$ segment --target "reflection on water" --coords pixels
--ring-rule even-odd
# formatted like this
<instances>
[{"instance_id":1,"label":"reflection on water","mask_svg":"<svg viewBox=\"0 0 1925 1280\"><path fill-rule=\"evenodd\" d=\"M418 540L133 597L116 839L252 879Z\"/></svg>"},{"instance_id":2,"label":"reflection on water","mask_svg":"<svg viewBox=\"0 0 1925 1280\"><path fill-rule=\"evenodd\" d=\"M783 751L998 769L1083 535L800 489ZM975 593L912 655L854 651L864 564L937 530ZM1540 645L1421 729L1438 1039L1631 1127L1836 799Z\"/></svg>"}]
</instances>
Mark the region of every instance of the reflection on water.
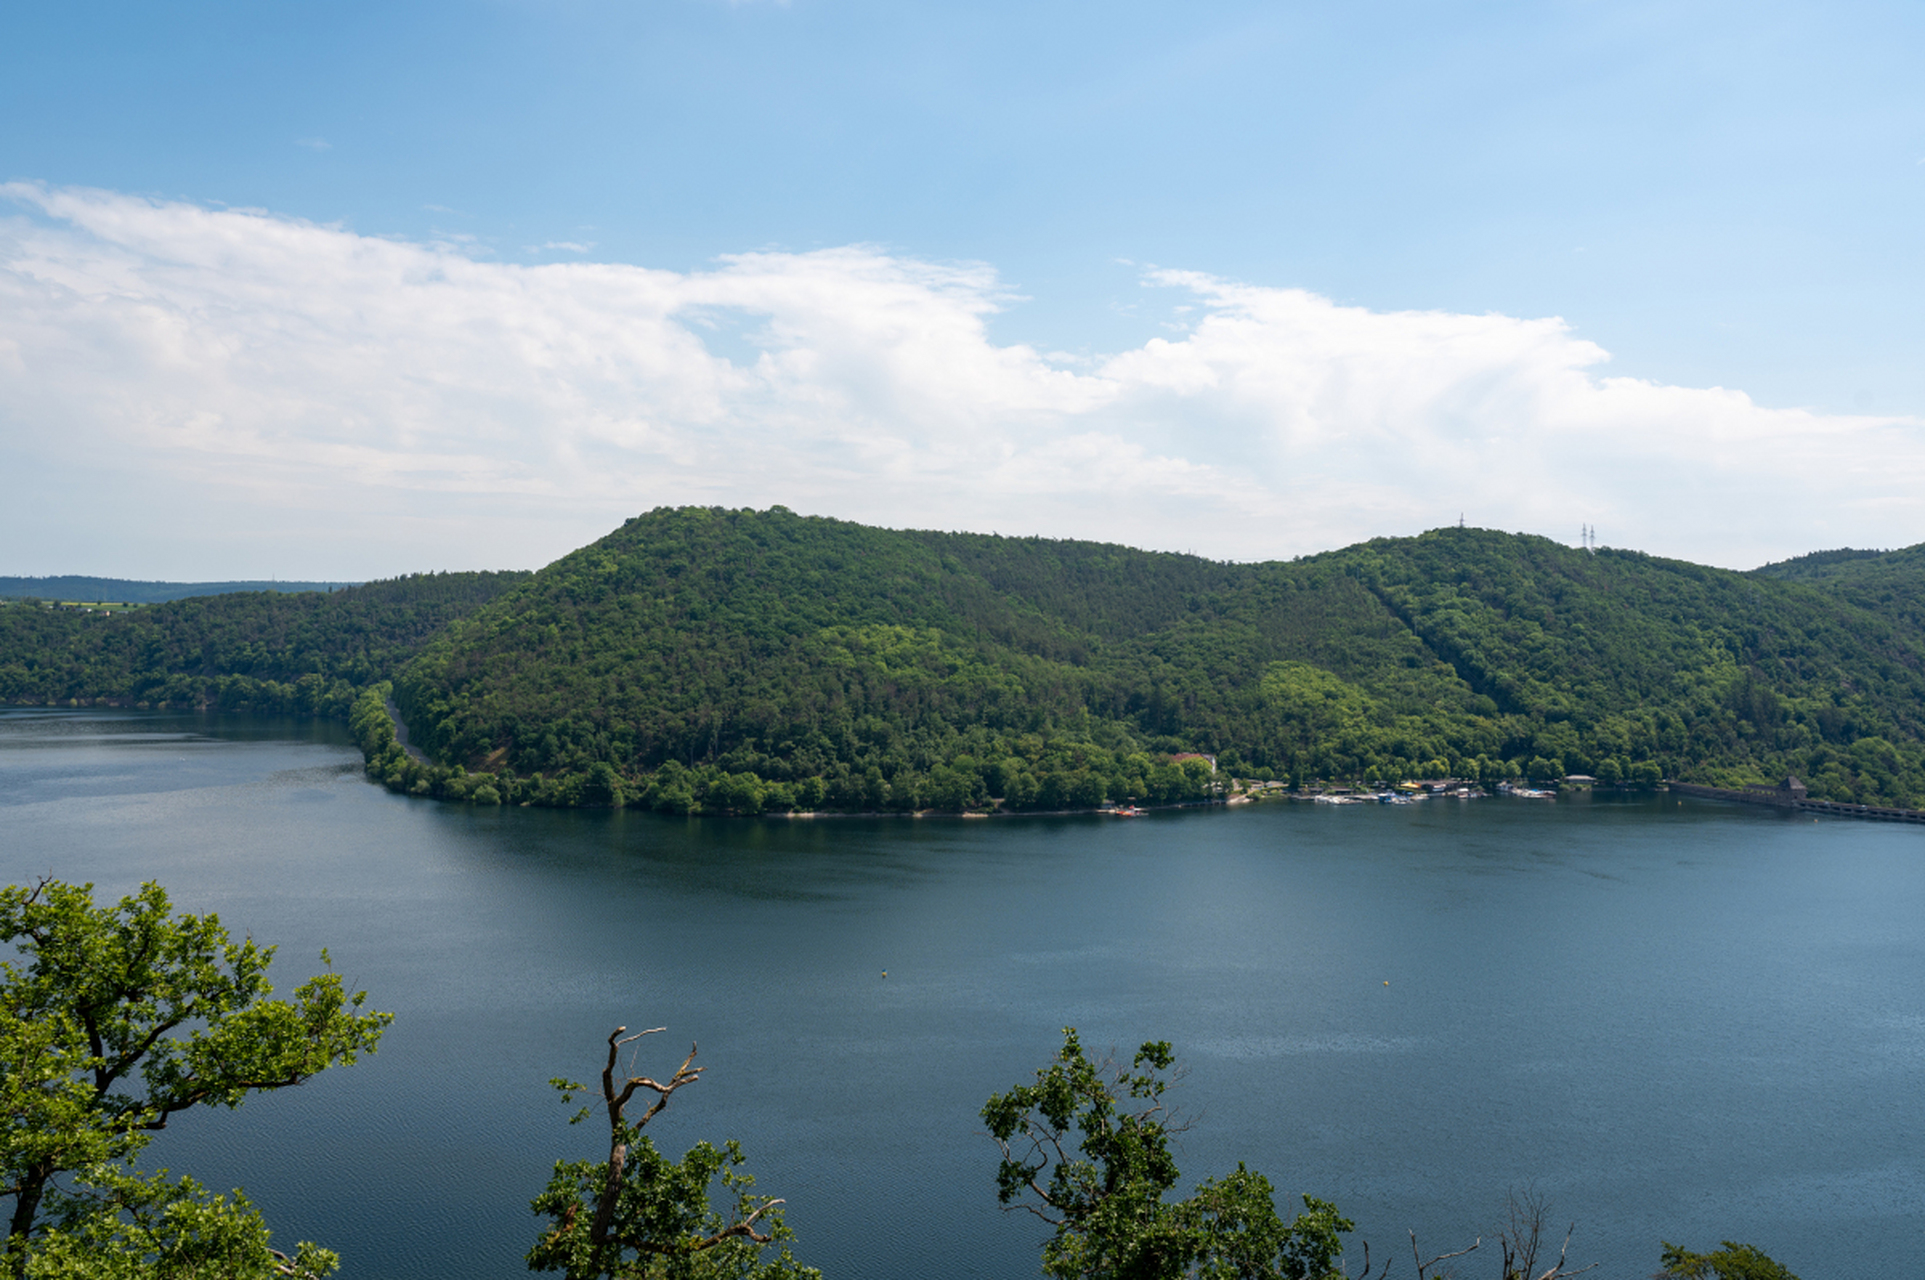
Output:
<instances>
[{"instance_id":1,"label":"reflection on water","mask_svg":"<svg viewBox=\"0 0 1925 1280\"><path fill-rule=\"evenodd\" d=\"M177 1120L152 1155L219 1185L245 1184L283 1238L315 1238L341 1249L353 1277L516 1276L535 1223L526 1206L555 1158L593 1153L543 1081L591 1072L614 1024L655 1025L664 1070L695 1038L710 1072L653 1126L663 1146L741 1136L765 1190L788 1198L802 1256L836 1277L1036 1275L1038 1223L995 1209L992 1148L975 1118L983 1099L1039 1066L1072 1023L1096 1046L1170 1038L1184 1059L1182 1167L1200 1177L1247 1159L1292 1199L1302 1190L1334 1199L1381 1248L1413 1227L1441 1249L1488 1229L1510 1187L1532 1184L1579 1226L1574 1249L1618 1277L1649 1274L1660 1237L1707 1247L1724 1238L1752 1240L1807 1276L1844 1257L1862 1274L1906 1274L1925 1218L1925 1149L1917 1103L1925 1062L1925 832L1659 798L1366 807L1280 806L1156 815L1144 821L682 821L642 814L480 810L408 801L366 784L338 725L122 713L0 711L0 850L10 880L51 872L116 894L154 877L188 910L218 910L230 927L279 944L283 986L312 971L321 946L398 1021L378 1057L240 1110Z\"/></svg>"}]
</instances>

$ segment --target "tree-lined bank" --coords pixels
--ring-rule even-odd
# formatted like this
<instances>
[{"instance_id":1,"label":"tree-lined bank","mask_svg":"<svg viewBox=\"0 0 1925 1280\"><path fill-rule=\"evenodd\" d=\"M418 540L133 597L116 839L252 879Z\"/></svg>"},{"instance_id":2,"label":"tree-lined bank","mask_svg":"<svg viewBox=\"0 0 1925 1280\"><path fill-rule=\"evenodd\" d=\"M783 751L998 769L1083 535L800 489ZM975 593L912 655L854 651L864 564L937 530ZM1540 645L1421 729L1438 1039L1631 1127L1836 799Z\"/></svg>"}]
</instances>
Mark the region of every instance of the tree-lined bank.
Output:
<instances>
[{"instance_id":1,"label":"tree-lined bank","mask_svg":"<svg viewBox=\"0 0 1925 1280\"><path fill-rule=\"evenodd\" d=\"M0 696L12 701L183 701L351 716L376 776L408 793L487 803L641 805L673 812L1039 810L1197 799L1209 791L1208 753L1231 772L1290 779L1596 775L1604 783L1674 777L1726 785L1800 775L1817 798L1903 806L1925 804L1925 628L1916 605L1925 555L1826 553L1744 574L1609 549L1589 552L1522 535L1453 527L1286 562L1231 564L1097 543L878 529L787 512L684 508L653 511L533 575L436 575L312 597L239 596L154 606L127 617L59 616L23 605L0 609ZM410 761L374 711L385 681L428 765ZM304 601L303 627L290 628L287 601Z\"/></svg>"}]
</instances>

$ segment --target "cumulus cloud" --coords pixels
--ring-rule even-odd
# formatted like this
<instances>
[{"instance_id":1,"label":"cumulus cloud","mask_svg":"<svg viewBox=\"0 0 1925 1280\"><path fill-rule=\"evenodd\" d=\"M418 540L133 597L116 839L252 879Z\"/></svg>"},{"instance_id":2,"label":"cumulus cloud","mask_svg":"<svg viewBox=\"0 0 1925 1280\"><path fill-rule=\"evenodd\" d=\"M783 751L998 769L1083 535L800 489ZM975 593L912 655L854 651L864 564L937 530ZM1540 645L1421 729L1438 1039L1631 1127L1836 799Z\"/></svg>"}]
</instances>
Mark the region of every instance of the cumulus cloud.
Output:
<instances>
[{"instance_id":1,"label":"cumulus cloud","mask_svg":"<svg viewBox=\"0 0 1925 1280\"><path fill-rule=\"evenodd\" d=\"M1143 284L1177 327L1135 349L1077 362L992 338L991 319L1017 302L989 266L919 261L867 247L732 255L697 273L606 263L517 264L479 260L453 244L390 240L264 213L18 184L2 188L17 212L0 222L0 442L38 494L4 519L21 571L173 572L153 556L191 557L194 573L374 573L448 564L538 564L650 506L691 502L790 507L879 523L1098 537L1238 559L1290 555L1456 520L1574 538L1580 522L1599 526L1607 542L1735 565L1840 543L1895 545L1923 539L1912 497L1925 477L1925 425L1915 419L1835 416L1759 406L1739 391L1674 387L1604 374L1607 354L1554 319L1362 310L1307 293L1176 271L1147 272ZM86 566L61 560L61 550L85 547ZM62 487L97 500L62 506Z\"/></svg>"}]
</instances>

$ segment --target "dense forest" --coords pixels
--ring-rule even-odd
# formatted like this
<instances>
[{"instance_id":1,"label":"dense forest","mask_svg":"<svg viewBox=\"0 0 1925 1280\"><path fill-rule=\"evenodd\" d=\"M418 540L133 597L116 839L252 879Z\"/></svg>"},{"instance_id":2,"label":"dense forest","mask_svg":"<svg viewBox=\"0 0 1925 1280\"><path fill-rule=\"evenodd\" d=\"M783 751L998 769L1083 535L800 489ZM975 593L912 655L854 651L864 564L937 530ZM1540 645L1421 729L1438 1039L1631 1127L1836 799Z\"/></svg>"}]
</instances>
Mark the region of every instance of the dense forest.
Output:
<instances>
[{"instance_id":1,"label":"dense forest","mask_svg":"<svg viewBox=\"0 0 1925 1280\"><path fill-rule=\"evenodd\" d=\"M1825 552L1743 574L1607 548L1589 551L1485 529L1447 528L1285 562L1237 564L1086 542L880 529L769 510L657 509L532 575L431 575L316 596L216 596L111 617L0 607L0 699L34 701L102 697L351 714L375 774L400 791L490 803L639 804L670 811L1064 809L1110 801L1180 802L1209 794L1211 754L1224 773L1285 779L1558 778L1574 772L1632 786L1670 777L1731 785L1799 774L1820 798L1925 806L1925 551ZM427 761L414 760L393 737L390 697Z\"/></svg>"},{"instance_id":2,"label":"dense forest","mask_svg":"<svg viewBox=\"0 0 1925 1280\"><path fill-rule=\"evenodd\" d=\"M241 709L345 718L360 691L389 676L453 621L531 576L525 573L420 574L323 593L243 592L190 597L120 613L56 607L36 600L0 604L0 702L64 703L81 700L133 707Z\"/></svg>"}]
</instances>

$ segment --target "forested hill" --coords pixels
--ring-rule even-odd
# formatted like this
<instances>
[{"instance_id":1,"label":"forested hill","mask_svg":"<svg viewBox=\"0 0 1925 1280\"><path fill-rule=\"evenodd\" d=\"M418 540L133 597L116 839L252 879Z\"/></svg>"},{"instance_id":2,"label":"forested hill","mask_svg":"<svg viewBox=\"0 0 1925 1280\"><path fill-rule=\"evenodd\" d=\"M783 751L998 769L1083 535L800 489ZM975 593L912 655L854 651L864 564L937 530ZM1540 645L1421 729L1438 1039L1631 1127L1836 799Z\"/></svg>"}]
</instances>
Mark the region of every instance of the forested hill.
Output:
<instances>
[{"instance_id":1,"label":"forested hill","mask_svg":"<svg viewBox=\"0 0 1925 1280\"><path fill-rule=\"evenodd\" d=\"M1754 575L1807 583L1838 598L1892 618L1914 628L1925 629L1925 545L1883 552L1845 550L1817 553L1753 570Z\"/></svg>"},{"instance_id":2,"label":"forested hill","mask_svg":"<svg viewBox=\"0 0 1925 1280\"><path fill-rule=\"evenodd\" d=\"M0 603L0 702L62 703L82 699L128 706L213 707L345 716L358 692L390 676L445 626L531 575L524 573L419 574L322 593L243 592L191 597L118 613L53 608L41 603Z\"/></svg>"},{"instance_id":3,"label":"forested hill","mask_svg":"<svg viewBox=\"0 0 1925 1280\"><path fill-rule=\"evenodd\" d=\"M1778 562L1772 562L1751 571L1752 575L1784 580L1837 584L1925 570L1925 546L1892 551L1868 550L1847 548L1815 552Z\"/></svg>"},{"instance_id":4,"label":"forested hill","mask_svg":"<svg viewBox=\"0 0 1925 1280\"><path fill-rule=\"evenodd\" d=\"M1851 576L1742 574L1607 549L1588 554L1538 538L1449 528L1285 563L1231 564L1089 543L876 529L776 510L663 509L635 519L455 622L399 673L394 693L416 738L447 768L424 771L380 743L378 768L413 791L549 803L640 802L667 809L876 808L1064 807L1110 799L1178 799L1201 792L1200 765L1170 760L1185 752L1215 752L1230 770L1307 778L1593 773L1603 778L1758 781L1796 772L1826 797L1907 804L1925 801L1925 638L1908 597L1855 559Z\"/></svg>"},{"instance_id":5,"label":"forested hill","mask_svg":"<svg viewBox=\"0 0 1925 1280\"><path fill-rule=\"evenodd\" d=\"M1231 564L1094 543L886 530L788 513L693 508L654 511L535 574L426 574L327 593L244 593L192 598L112 614L0 603L0 701L220 707L342 715L361 697L356 724L386 781L419 794L553 804L630 802L673 810L1064 808L1115 800L1173 801L1207 793L1209 752L1234 773L1336 779L1456 775L1762 781L1795 771L1826 798L1925 805L1925 550L1821 554L1743 574L1608 549L1589 553L1530 537L1454 527L1281 563ZM420 767L387 740L379 695L389 682L415 739L440 763Z\"/></svg>"}]
</instances>

